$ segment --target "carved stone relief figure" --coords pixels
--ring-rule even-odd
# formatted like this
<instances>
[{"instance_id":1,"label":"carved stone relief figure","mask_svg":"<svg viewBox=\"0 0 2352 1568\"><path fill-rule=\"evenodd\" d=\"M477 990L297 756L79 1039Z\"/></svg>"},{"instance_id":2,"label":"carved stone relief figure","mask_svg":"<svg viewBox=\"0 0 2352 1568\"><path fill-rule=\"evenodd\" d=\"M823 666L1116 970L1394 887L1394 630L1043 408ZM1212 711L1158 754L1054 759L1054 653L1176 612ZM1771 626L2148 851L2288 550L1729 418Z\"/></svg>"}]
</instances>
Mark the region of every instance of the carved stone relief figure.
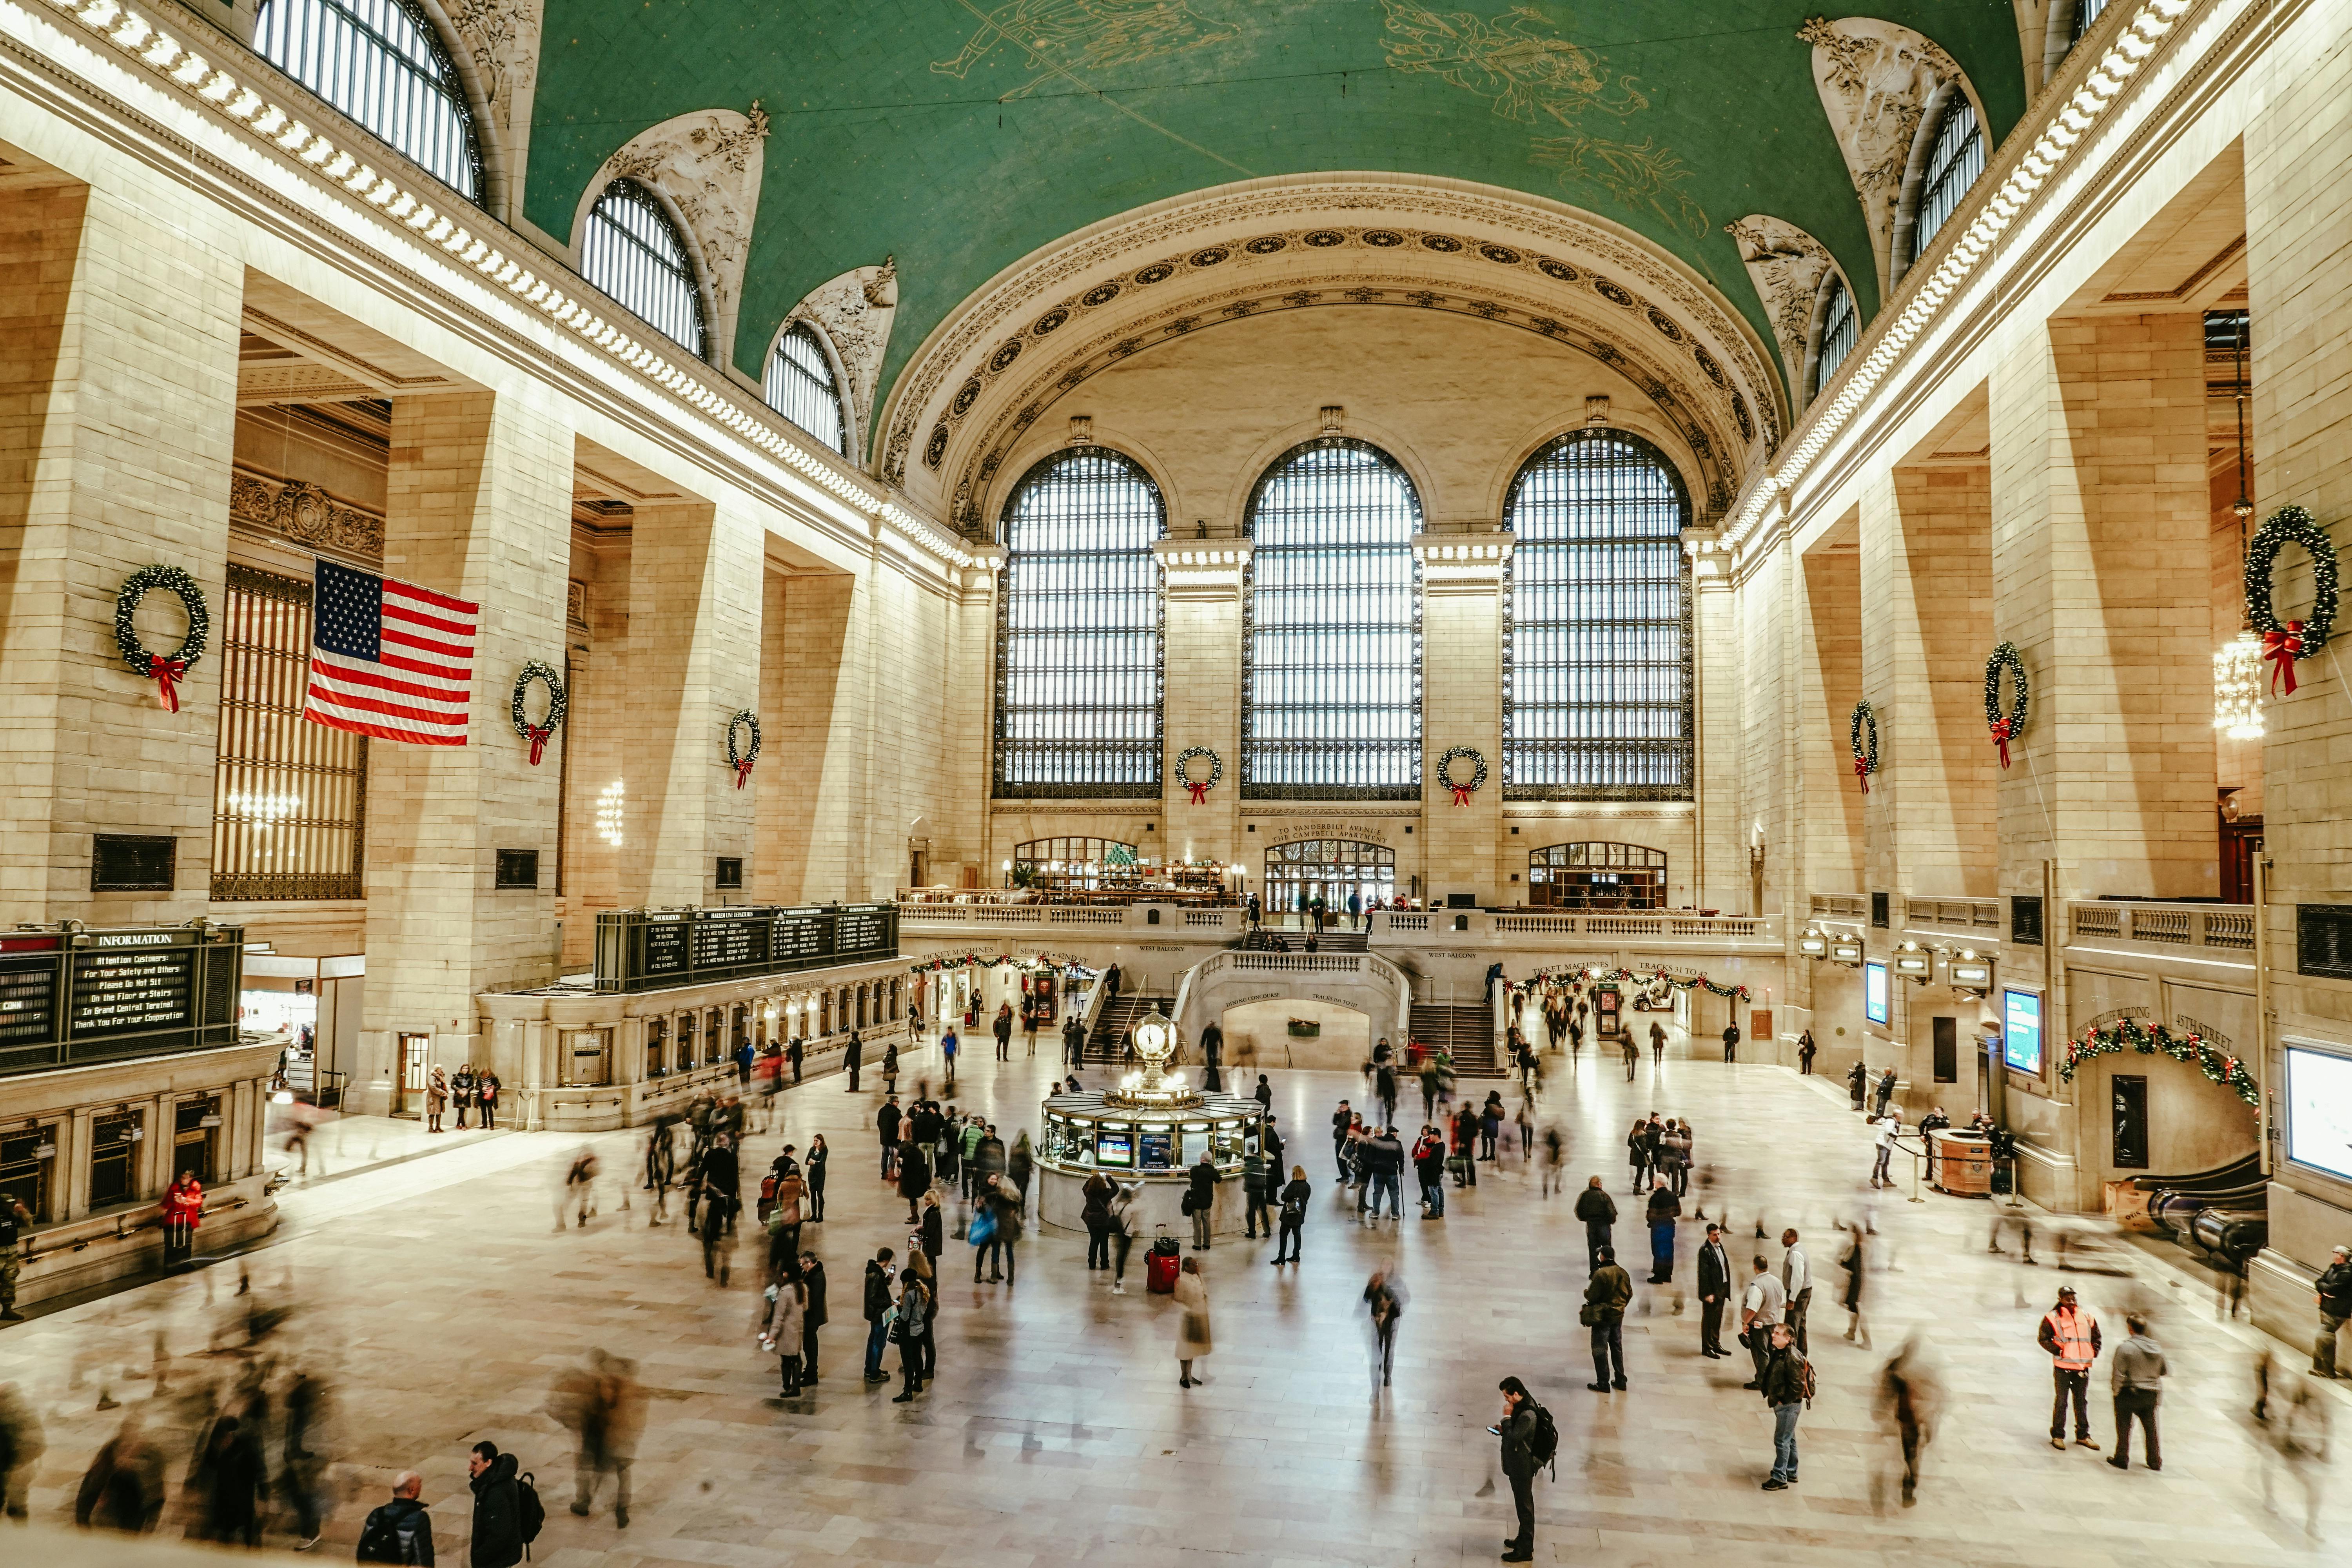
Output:
<instances>
[{"instance_id":1,"label":"carved stone relief figure","mask_svg":"<svg viewBox=\"0 0 2352 1568\"><path fill-rule=\"evenodd\" d=\"M352 557L380 561L383 549L383 519L342 502L318 485L305 481L289 481L239 468L231 477L230 514L232 522L276 534L294 542Z\"/></svg>"},{"instance_id":2,"label":"carved stone relief figure","mask_svg":"<svg viewBox=\"0 0 2352 1568\"><path fill-rule=\"evenodd\" d=\"M1799 37L1811 45L1816 87L1864 209L1882 291L1889 285L1894 225L1905 171L1927 100L1943 80L1964 79L1956 62L1937 45L1910 28L1867 17L1849 17L1832 21L1816 17L1801 29Z\"/></svg>"},{"instance_id":3,"label":"carved stone relief figure","mask_svg":"<svg viewBox=\"0 0 2352 1568\"><path fill-rule=\"evenodd\" d=\"M1792 408L1803 400L1802 382L1811 318L1822 279L1836 266L1826 247L1800 226L1772 216L1758 214L1743 217L1725 226L1738 245L1748 276L1765 307L1782 360Z\"/></svg>"},{"instance_id":4,"label":"carved stone relief figure","mask_svg":"<svg viewBox=\"0 0 2352 1568\"><path fill-rule=\"evenodd\" d=\"M755 101L748 114L724 110L707 110L678 116L639 133L610 158L583 195L583 214L611 180L631 177L660 191L674 203L690 232L710 297L710 345L722 361L731 349L763 171L763 146L769 129L769 118Z\"/></svg>"},{"instance_id":5,"label":"carved stone relief figure","mask_svg":"<svg viewBox=\"0 0 2352 1568\"><path fill-rule=\"evenodd\" d=\"M811 291L794 309L786 321L806 320L814 323L831 343L847 381L843 390L851 422L852 453L863 452L898 300L894 258L880 265L859 268L845 272Z\"/></svg>"},{"instance_id":6,"label":"carved stone relief figure","mask_svg":"<svg viewBox=\"0 0 2352 1568\"><path fill-rule=\"evenodd\" d=\"M461 70L470 68L471 85L480 99L478 110L485 120L486 162L494 165L489 197L495 215L510 223L520 210L523 173L527 166L545 0L427 0L439 5L461 58Z\"/></svg>"}]
</instances>

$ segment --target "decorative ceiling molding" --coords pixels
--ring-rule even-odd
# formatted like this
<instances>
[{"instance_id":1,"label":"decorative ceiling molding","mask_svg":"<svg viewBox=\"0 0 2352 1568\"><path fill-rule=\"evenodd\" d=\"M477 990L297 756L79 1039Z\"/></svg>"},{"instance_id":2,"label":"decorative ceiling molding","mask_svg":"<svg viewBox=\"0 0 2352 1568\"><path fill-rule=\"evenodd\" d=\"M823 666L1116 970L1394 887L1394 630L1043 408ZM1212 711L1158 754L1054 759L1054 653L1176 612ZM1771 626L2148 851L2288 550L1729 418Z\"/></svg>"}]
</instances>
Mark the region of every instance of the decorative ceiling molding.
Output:
<instances>
[{"instance_id":1,"label":"decorative ceiling molding","mask_svg":"<svg viewBox=\"0 0 2352 1568\"><path fill-rule=\"evenodd\" d=\"M1823 274L1838 268L1828 249L1799 226L1769 215L1752 214L1725 226L1738 246L1743 263L1772 323L1788 384L1801 391L1811 320Z\"/></svg>"},{"instance_id":2,"label":"decorative ceiling molding","mask_svg":"<svg viewBox=\"0 0 2352 1568\"><path fill-rule=\"evenodd\" d=\"M1151 325L1160 337L1192 300L1213 311L1301 289L1419 290L1531 330L1543 319L1622 354L1624 374L1654 381L1672 395L1678 426L1708 431L1706 442L1733 487L1780 434L1780 403L1765 345L1711 286L1646 241L1587 213L1486 186L1417 178L1298 176L1237 183L1096 225L1003 273L936 327L893 388L884 411L883 478L945 509L950 475L976 468L994 444L981 438L1059 394L1051 388L1136 326ZM1041 340L1074 325L1062 358L1043 375L1032 370ZM1019 381L1006 379L1026 354Z\"/></svg>"},{"instance_id":3,"label":"decorative ceiling molding","mask_svg":"<svg viewBox=\"0 0 2352 1568\"><path fill-rule=\"evenodd\" d=\"M478 75L489 122L509 147L518 170L525 154L538 72L544 0L443 0L446 16L470 56Z\"/></svg>"},{"instance_id":4,"label":"decorative ceiling molding","mask_svg":"<svg viewBox=\"0 0 2352 1568\"><path fill-rule=\"evenodd\" d=\"M859 268L835 277L806 296L787 317L784 327L803 319L815 324L829 343L847 383L845 390L852 421L849 448L854 455L866 452L877 387L898 300L895 260L887 258L883 265Z\"/></svg>"},{"instance_id":5,"label":"decorative ceiling molding","mask_svg":"<svg viewBox=\"0 0 2352 1568\"><path fill-rule=\"evenodd\" d=\"M313 482L286 480L239 466L232 471L229 501L230 522L271 533L312 549L373 562L381 561L383 548L383 521L380 516L340 500Z\"/></svg>"},{"instance_id":6,"label":"decorative ceiling molding","mask_svg":"<svg viewBox=\"0 0 2352 1568\"><path fill-rule=\"evenodd\" d=\"M1832 21L1816 16L1799 31L1799 37L1812 46L1812 69L1821 101L1846 163L1867 224L1881 295L1890 288L1894 234L1905 173L1927 103L1940 83L1958 80L1983 117L1982 104L1958 65L1942 47L1913 29L1869 17L1848 17Z\"/></svg>"},{"instance_id":7,"label":"decorative ceiling molding","mask_svg":"<svg viewBox=\"0 0 2352 1568\"><path fill-rule=\"evenodd\" d=\"M724 357L730 353L758 206L764 160L761 150L769 132L769 118L756 101L748 115L727 110L707 110L676 117L642 132L611 156L583 195L583 216L612 180L631 177L656 189L675 205L698 250L711 312L709 344Z\"/></svg>"}]
</instances>

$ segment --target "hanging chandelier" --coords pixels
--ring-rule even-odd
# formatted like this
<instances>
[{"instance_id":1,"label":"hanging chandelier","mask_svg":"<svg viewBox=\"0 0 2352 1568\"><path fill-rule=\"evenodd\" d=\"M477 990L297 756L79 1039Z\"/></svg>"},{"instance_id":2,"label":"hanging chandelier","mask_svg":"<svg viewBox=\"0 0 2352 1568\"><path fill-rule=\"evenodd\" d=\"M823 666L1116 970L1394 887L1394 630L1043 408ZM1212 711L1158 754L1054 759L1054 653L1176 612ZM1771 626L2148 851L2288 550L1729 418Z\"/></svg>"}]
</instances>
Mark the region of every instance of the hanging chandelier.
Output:
<instances>
[{"instance_id":1,"label":"hanging chandelier","mask_svg":"<svg viewBox=\"0 0 2352 1568\"><path fill-rule=\"evenodd\" d=\"M2214 727L2231 740L2254 740L2263 736L2263 647L2249 624L2242 622L2240 633L2214 654ZM2243 365L2249 317L2242 314L2237 324L2235 388L2238 442L2238 495L2231 507L2240 527L2242 563L2245 548L2245 525L2255 509L2248 494L2244 422L2245 384Z\"/></svg>"}]
</instances>

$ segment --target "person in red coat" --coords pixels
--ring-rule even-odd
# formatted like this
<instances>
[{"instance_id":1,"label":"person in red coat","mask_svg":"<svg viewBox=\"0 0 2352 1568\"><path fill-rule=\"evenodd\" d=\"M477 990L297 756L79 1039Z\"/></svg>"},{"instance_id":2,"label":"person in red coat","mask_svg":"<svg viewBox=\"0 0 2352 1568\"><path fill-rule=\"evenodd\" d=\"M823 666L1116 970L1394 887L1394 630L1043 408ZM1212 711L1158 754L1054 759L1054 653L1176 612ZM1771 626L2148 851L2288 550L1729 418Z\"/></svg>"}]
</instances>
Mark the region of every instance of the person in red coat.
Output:
<instances>
[{"instance_id":1,"label":"person in red coat","mask_svg":"<svg viewBox=\"0 0 2352 1568\"><path fill-rule=\"evenodd\" d=\"M186 1263L192 1256L194 1234L201 1223L204 1193L200 1183L192 1172L181 1172L163 1199L163 1220L165 1246L164 1260L167 1268Z\"/></svg>"}]
</instances>

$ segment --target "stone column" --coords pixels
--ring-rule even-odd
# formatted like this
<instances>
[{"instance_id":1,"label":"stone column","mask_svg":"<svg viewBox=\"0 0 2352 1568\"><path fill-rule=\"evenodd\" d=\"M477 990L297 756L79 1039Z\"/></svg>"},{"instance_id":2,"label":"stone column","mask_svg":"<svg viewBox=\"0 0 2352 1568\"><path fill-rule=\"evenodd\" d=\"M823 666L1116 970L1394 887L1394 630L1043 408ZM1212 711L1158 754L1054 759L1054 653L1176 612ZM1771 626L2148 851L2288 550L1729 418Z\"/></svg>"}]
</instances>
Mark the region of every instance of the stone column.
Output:
<instances>
[{"instance_id":1,"label":"stone column","mask_svg":"<svg viewBox=\"0 0 2352 1568\"><path fill-rule=\"evenodd\" d=\"M1740 812L1741 680L1737 663L1737 604L1724 562L1710 556L1687 564L1694 600L1692 664L1694 725L1694 835L1696 862L1690 869L1693 902L1698 907L1754 913L1747 847L1750 823ZM1744 1036L1749 1022L1744 1016L1739 1020ZM1763 1005L1759 988L1755 1005Z\"/></svg>"},{"instance_id":2,"label":"stone column","mask_svg":"<svg viewBox=\"0 0 2352 1568\"><path fill-rule=\"evenodd\" d=\"M1241 862L1247 873L1241 890L1263 892L1264 862L1249 864L1240 828L1242 584L1253 548L1245 540L1220 539L1161 542L1154 547L1162 570L1166 603L1165 620L1162 811L1168 858ZM1214 750L1223 761L1223 776L1198 806L1191 804L1191 792L1176 779L1177 754L1196 744ZM1195 763L1201 779L1209 777L1205 763Z\"/></svg>"},{"instance_id":3,"label":"stone column","mask_svg":"<svg viewBox=\"0 0 2352 1568\"><path fill-rule=\"evenodd\" d=\"M1505 843L1502 750L1502 584L1514 541L1508 533L1497 532L1422 534L1412 542L1423 579L1423 652L1424 890L1431 904L1441 904L1449 893L1472 893L1482 906L1518 900L1525 887L1512 891L1499 863ZM1472 746L1486 759L1488 776L1463 806L1440 777L1441 758L1454 746Z\"/></svg>"},{"instance_id":4,"label":"stone column","mask_svg":"<svg viewBox=\"0 0 2352 1568\"><path fill-rule=\"evenodd\" d=\"M794 759L772 746L768 726L776 714L761 714L763 746L753 773L740 789L727 759L727 725L738 710L759 709L763 578L761 530L745 515L700 500L638 509L633 521L629 571L630 602L623 766L632 827L620 868L623 905L686 906L716 903L715 860L719 855L752 857L754 808L767 784L788 796ZM747 730L739 731L739 746L749 746Z\"/></svg>"},{"instance_id":5,"label":"stone column","mask_svg":"<svg viewBox=\"0 0 2352 1568\"><path fill-rule=\"evenodd\" d=\"M1869 889L1890 892L1897 926L1906 895L1991 897L1996 890L1993 796L2000 768L1982 718L1982 665L1993 644L1988 475L1984 468L1903 466L1871 479L1861 507L1861 590L1864 685L1874 701L1881 735L1883 772L1874 778L1866 810Z\"/></svg>"},{"instance_id":6,"label":"stone column","mask_svg":"<svg viewBox=\"0 0 2352 1568\"><path fill-rule=\"evenodd\" d=\"M554 410L485 391L394 400L383 566L386 574L480 605L467 745L424 747L378 740L370 745L365 1016L355 1079L365 1111L382 1115L393 1101L399 1033L434 1033L436 1061L484 1060L474 999L480 991L546 983L555 972L554 879L544 873L537 890L494 890L497 848L538 848L544 867L553 862L559 773L551 764L533 768L509 720L511 680L528 658L559 659L563 647L573 438ZM498 1058L494 1068L506 1082L524 1081L521 1062Z\"/></svg>"},{"instance_id":7,"label":"stone column","mask_svg":"<svg viewBox=\"0 0 2352 1568\"><path fill-rule=\"evenodd\" d=\"M205 912L209 893L221 659L218 619L201 661L179 685L179 712L163 710L154 680L132 674L117 650L113 609L124 579L152 563L186 570L219 615L223 601L243 263L171 226L174 217L82 186L25 184L0 196L0 921L46 922L70 917L99 924L184 921ZM169 891L92 893L93 834L161 835L175 840L175 875ZM150 593L135 621L146 648L165 653L181 644L187 624L171 595Z\"/></svg>"},{"instance_id":8,"label":"stone column","mask_svg":"<svg viewBox=\"0 0 2352 1568\"><path fill-rule=\"evenodd\" d=\"M762 812L758 828L761 897L790 902L839 900L847 893L852 811L861 797L864 776L860 758L835 747L836 735L848 730L856 703L842 683L856 578L845 573L769 574L765 578L760 690L764 709L775 716L768 734L774 759L797 773L794 809Z\"/></svg>"},{"instance_id":9,"label":"stone column","mask_svg":"<svg viewBox=\"0 0 2352 1568\"><path fill-rule=\"evenodd\" d=\"M2282 67L2242 135L2251 329L2251 428L2260 518L2287 502L2305 506L2342 552L2352 547L2352 385L2341 374L2345 323L2352 315L2352 279L2336 259L2352 210L2352 140L2339 109L2352 90L2352 63L2335 19L2301 13L2269 53ZM2343 763L2352 742L2352 714L2329 658L2346 662L2352 620L2340 615L2326 654L2301 666L2298 693L2266 702L2263 767L2268 885L2264 921L2273 1016L2263 1020L2263 1076L2273 1106L2284 1093L2283 1035L2327 1043L2352 1040L2341 984L2296 973L2296 905L2343 903L2347 823L2352 821L2352 773ZM2269 1245L2247 1270L2255 1321L2295 1345L2314 1332L2311 1273L2327 1263L2330 1248L2352 1237L2352 1209L2343 1184L2281 1159L2277 1121L2264 1128L2271 1175ZM2289 546L2273 574L2274 607L2281 619L2306 616L2313 601L2312 572L2302 550Z\"/></svg>"},{"instance_id":10,"label":"stone column","mask_svg":"<svg viewBox=\"0 0 2352 1568\"><path fill-rule=\"evenodd\" d=\"M2057 859L2065 893L2174 898L2213 895L2217 885L2202 321L2196 313L2055 319L1999 352L1990 381L1994 632L2017 645L2038 689L2032 716L1999 784L2002 891L2039 892L2041 861Z\"/></svg>"}]
</instances>

